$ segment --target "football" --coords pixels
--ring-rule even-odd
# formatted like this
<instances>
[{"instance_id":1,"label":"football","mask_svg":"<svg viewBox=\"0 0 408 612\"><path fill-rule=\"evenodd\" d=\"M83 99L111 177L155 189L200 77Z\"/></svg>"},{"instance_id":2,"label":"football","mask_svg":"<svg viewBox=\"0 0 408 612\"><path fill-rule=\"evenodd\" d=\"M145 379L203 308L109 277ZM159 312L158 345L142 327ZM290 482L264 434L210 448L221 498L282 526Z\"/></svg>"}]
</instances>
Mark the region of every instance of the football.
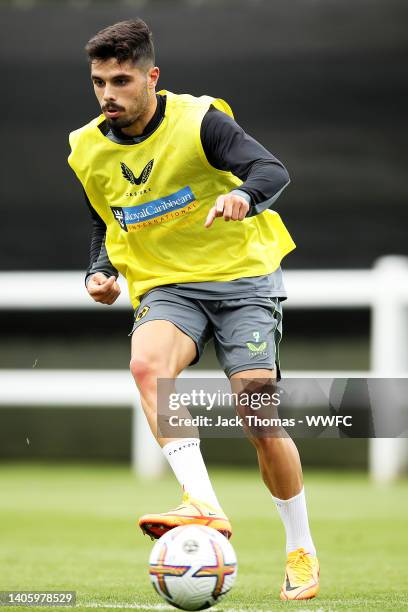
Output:
<instances>
[{"instance_id":1,"label":"football","mask_svg":"<svg viewBox=\"0 0 408 612\"><path fill-rule=\"evenodd\" d=\"M229 541L217 531L209 527L192 524L171 529L156 542L152 550L149 561L149 572L152 583L158 594L175 607L187 610L200 610L208 608L218 602L231 590L237 575L237 560L235 552Z\"/></svg>"}]
</instances>

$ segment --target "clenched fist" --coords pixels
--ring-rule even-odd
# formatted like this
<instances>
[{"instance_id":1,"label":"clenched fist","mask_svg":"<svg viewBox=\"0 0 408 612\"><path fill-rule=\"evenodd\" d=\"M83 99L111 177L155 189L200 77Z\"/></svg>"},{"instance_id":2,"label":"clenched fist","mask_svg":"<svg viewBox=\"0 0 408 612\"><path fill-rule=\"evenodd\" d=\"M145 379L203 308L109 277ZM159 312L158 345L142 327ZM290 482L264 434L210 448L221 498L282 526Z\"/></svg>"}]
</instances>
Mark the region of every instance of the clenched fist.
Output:
<instances>
[{"instance_id":1,"label":"clenched fist","mask_svg":"<svg viewBox=\"0 0 408 612\"><path fill-rule=\"evenodd\" d=\"M236 220L242 221L245 217L249 209L249 204L244 198L236 194L229 194L225 195L222 195L217 198L216 203L209 211L205 224L207 228L211 226L215 218L223 216L225 221Z\"/></svg>"},{"instance_id":2,"label":"clenched fist","mask_svg":"<svg viewBox=\"0 0 408 612\"><path fill-rule=\"evenodd\" d=\"M87 291L96 302L110 305L114 303L120 294L121 292L120 288L115 276L112 276L108 278L102 273L96 273L90 277L87 283Z\"/></svg>"}]
</instances>

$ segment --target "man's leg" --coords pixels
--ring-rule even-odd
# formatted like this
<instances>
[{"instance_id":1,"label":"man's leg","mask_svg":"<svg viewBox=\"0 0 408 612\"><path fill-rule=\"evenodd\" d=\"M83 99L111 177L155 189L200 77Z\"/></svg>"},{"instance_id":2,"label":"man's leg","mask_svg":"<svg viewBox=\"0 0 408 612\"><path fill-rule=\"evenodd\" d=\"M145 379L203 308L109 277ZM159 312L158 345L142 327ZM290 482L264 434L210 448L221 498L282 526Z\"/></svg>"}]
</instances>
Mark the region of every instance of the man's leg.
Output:
<instances>
[{"instance_id":1,"label":"man's leg","mask_svg":"<svg viewBox=\"0 0 408 612\"><path fill-rule=\"evenodd\" d=\"M196 355L196 346L194 340L168 320L153 320L144 322L132 334L130 369L140 393L141 403L153 435L157 437L157 378L176 378L194 359ZM156 438L161 447L174 440L173 438Z\"/></svg>"},{"instance_id":2,"label":"man's leg","mask_svg":"<svg viewBox=\"0 0 408 612\"><path fill-rule=\"evenodd\" d=\"M193 438L157 438L160 445L175 475L186 494L182 505L171 513L146 515L140 519L139 524L144 532L154 537L159 537L169 529L182 524L195 523L209 524L226 535L231 536L231 526L220 506L210 481L200 450L200 443L198 436ZM157 378L176 378L179 373L193 361L196 355L196 343L169 320L151 320L143 323L133 332L130 368L140 392L142 406L151 429L155 437L157 432Z\"/></svg>"},{"instance_id":3,"label":"man's leg","mask_svg":"<svg viewBox=\"0 0 408 612\"><path fill-rule=\"evenodd\" d=\"M250 439L256 449L260 471L264 482L273 496L277 498L285 500L293 497L299 493L303 487L303 480L301 464L299 454L296 445L290 437L257 437L251 434ZM240 372L232 375L230 381L234 389L234 380L244 379L248 380L255 379L262 379L266 382L275 380L276 374L276 370L255 369Z\"/></svg>"},{"instance_id":4,"label":"man's leg","mask_svg":"<svg viewBox=\"0 0 408 612\"><path fill-rule=\"evenodd\" d=\"M286 549L288 557L285 579L281 591L281 599L304 599L313 597L318 593L319 569L316 552L310 532L303 483L302 471L299 454L295 444L290 437L278 437L272 431L270 436L257 436L254 430L248 431L250 439L257 451L259 465L262 477L272 495L285 528L286 536ZM256 380L259 385L263 384L270 388L270 384L276 380L276 370L256 369L238 372L230 377L232 391L242 392L248 382ZM245 379L244 387L239 382Z\"/></svg>"}]
</instances>

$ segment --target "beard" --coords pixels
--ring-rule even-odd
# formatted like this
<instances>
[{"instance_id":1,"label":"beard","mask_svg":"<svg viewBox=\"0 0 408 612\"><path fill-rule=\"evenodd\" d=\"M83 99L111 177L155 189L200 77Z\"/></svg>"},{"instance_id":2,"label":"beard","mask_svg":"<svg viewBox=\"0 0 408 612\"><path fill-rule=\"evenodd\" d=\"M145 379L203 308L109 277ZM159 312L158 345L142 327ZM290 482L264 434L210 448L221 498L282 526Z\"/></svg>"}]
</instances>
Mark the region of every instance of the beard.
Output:
<instances>
[{"instance_id":1,"label":"beard","mask_svg":"<svg viewBox=\"0 0 408 612\"><path fill-rule=\"evenodd\" d=\"M140 118L140 114L129 117L125 115L120 117L114 118L110 118L106 117L107 124L110 128L119 129L130 127L134 123Z\"/></svg>"},{"instance_id":2,"label":"beard","mask_svg":"<svg viewBox=\"0 0 408 612\"><path fill-rule=\"evenodd\" d=\"M141 92L140 96L135 100L128 112L126 112L117 117L106 117L107 124L110 128L119 129L130 127L144 115L148 109L149 103L148 91L146 90ZM120 106L107 103L102 109L102 111L109 110L114 110L125 111L126 109Z\"/></svg>"}]
</instances>

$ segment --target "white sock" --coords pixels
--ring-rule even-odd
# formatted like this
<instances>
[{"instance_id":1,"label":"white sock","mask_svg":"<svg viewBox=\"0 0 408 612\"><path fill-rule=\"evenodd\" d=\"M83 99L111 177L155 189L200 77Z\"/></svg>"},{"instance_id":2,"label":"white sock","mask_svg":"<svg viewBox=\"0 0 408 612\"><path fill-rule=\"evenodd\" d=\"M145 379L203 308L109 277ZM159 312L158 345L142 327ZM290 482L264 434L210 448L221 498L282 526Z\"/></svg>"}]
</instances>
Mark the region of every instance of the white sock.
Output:
<instances>
[{"instance_id":1,"label":"white sock","mask_svg":"<svg viewBox=\"0 0 408 612\"><path fill-rule=\"evenodd\" d=\"M272 496L277 506L278 511L285 527L286 535L286 552L288 553L296 550L302 547L308 552L315 556L316 550L310 533L304 489L303 487L299 494L287 500L282 500Z\"/></svg>"},{"instance_id":2,"label":"white sock","mask_svg":"<svg viewBox=\"0 0 408 612\"><path fill-rule=\"evenodd\" d=\"M207 503L214 507L221 508L211 484L201 452L200 447L200 440L197 438L189 438L187 439L181 439L167 443L162 450L170 465L178 481L185 491L192 497L196 499Z\"/></svg>"}]
</instances>

